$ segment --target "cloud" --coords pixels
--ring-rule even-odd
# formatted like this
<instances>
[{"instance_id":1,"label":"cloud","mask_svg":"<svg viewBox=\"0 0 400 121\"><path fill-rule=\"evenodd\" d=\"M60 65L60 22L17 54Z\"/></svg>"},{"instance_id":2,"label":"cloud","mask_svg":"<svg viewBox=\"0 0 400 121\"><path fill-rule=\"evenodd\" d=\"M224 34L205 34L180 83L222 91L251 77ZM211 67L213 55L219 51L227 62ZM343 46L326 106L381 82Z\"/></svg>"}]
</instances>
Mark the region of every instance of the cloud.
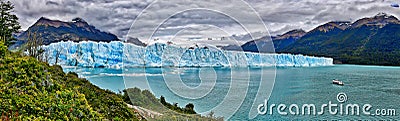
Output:
<instances>
[{"instance_id":1,"label":"cloud","mask_svg":"<svg viewBox=\"0 0 400 121\"><path fill-rule=\"evenodd\" d=\"M260 14L270 30L271 31L281 31L280 29L284 28L288 30L293 29L301 28L307 30L309 30L326 22L333 21L354 21L361 18L366 17L373 16L380 12L385 12L399 17L398 9L394 9L390 7L391 1L377 0L346 0L336 1L314 0L295 0L291 1L287 0L279 1L271 1L265 2L259 1L255 2L251 0L248 0L251 5L255 7L255 8Z\"/></svg>"},{"instance_id":2,"label":"cloud","mask_svg":"<svg viewBox=\"0 0 400 121\"><path fill-rule=\"evenodd\" d=\"M196 36L196 34L207 34L211 36L217 36L225 33L212 32L222 29L229 34L242 34L247 32L233 19L239 19L241 23L251 28L255 31L262 31L263 27L252 17L253 10L246 8L247 4L240 4L239 0L217 1L210 0L200 1L190 1L174 0L166 1L158 0L162 2L153 5L147 12L153 12L158 14L149 14L149 16L144 16L138 27L135 27L134 34L142 35L153 31L154 24L158 24L165 20L165 22L158 31L158 36L170 36L175 34L181 30L185 30L184 34ZM385 12L399 17L400 13L398 8L394 8L389 5L397 1L383 0L345 0L337 1L315 0L245 0L259 15L272 35L281 34L292 29L300 29L309 30L326 22L333 21L353 21L368 16L372 16L380 12ZM53 19L68 21L76 17L81 17L91 24L102 30L116 34L120 38L124 38L128 33L132 24L141 12L155 0L54 0L14 0L15 12L19 18L23 29L26 29L42 16ZM176 8L204 8L207 7L213 7L218 11L206 10L199 10L185 11L181 13L176 13ZM231 16L223 15L230 12Z\"/></svg>"},{"instance_id":3,"label":"cloud","mask_svg":"<svg viewBox=\"0 0 400 121\"><path fill-rule=\"evenodd\" d=\"M129 28L135 18L145 7L150 2L143 1L121 0L116 1L112 0L49 0L20 0L11 2L15 5L15 13L20 19L21 26L25 30L35 22L42 16L52 19L60 20L65 21L71 21L73 18L80 17L84 19L89 23L104 31L110 32L116 34L121 38L127 33L126 28Z\"/></svg>"}]
</instances>

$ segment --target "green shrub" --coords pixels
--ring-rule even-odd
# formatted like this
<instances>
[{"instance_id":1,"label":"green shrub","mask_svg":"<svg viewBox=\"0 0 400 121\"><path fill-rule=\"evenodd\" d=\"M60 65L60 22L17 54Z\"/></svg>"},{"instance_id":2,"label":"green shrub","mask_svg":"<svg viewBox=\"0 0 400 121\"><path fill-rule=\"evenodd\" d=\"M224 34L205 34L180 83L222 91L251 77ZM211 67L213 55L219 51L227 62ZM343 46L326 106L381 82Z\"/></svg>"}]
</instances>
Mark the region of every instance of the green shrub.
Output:
<instances>
[{"instance_id":1,"label":"green shrub","mask_svg":"<svg viewBox=\"0 0 400 121\"><path fill-rule=\"evenodd\" d=\"M122 119L129 120L138 120L132 109L128 108L126 104L120 96L110 91L101 89L91 83L85 79L79 79L76 73L71 73L65 74L60 66L49 66L47 63L41 62L34 58L21 56L18 54L3 54L6 53L10 53L4 45L0 43L0 49L2 57L0 61L0 111L2 118L13 120L104 120L118 120Z\"/></svg>"},{"instance_id":2,"label":"green shrub","mask_svg":"<svg viewBox=\"0 0 400 121\"><path fill-rule=\"evenodd\" d=\"M6 47L5 44L3 40L0 40L0 58L4 58L4 57L8 51L7 49L7 45Z\"/></svg>"}]
</instances>

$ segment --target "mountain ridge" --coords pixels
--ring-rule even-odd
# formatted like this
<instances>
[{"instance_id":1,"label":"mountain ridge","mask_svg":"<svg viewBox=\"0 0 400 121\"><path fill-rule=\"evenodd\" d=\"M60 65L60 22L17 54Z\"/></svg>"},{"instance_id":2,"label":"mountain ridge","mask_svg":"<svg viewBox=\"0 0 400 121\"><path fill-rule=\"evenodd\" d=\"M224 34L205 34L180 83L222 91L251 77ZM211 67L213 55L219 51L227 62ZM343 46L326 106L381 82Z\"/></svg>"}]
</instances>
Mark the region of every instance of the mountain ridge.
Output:
<instances>
[{"instance_id":1,"label":"mountain ridge","mask_svg":"<svg viewBox=\"0 0 400 121\"><path fill-rule=\"evenodd\" d=\"M307 32L301 36L289 38L278 39L279 37L271 37L274 43L276 53L288 53L321 56L332 57L335 59L335 63L356 64L377 65L400 65L400 20L394 16L384 13L379 13L374 16L361 18L353 22L345 21L332 21L321 25ZM259 52L255 45L262 45L266 37L250 41L241 46L245 52L246 51Z\"/></svg>"},{"instance_id":2,"label":"mountain ridge","mask_svg":"<svg viewBox=\"0 0 400 121\"><path fill-rule=\"evenodd\" d=\"M384 13L380 13L375 16L362 18L348 25L344 30L337 27L328 31L321 31L317 32L313 31L309 32L292 44L285 47L275 50L280 53L287 53L302 54L333 57L335 59L335 63L356 64L375 65L400 65L400 21L394 16Z\"/></svg>"},{"instance_id":3,"label":"mountain ridge","mask_svg":"<svg viewBox=\"0 0 400 121\"><path fill-rule=\"evenodd\" d=\"M24 32L20 34L17 38L18 40L27 42L26 41L28 40L29 33L36 34L42 39L43 39L43 44L47 45L53 43L63 41L72 41L76 42L83 41L91 41L104 42L119 41L118 37L115 35L111 33L102 31L91 25L81 18L75 18L71 20L73 21L67 22L66 22L58 20L52 20L45 17L42 17L39 19L31 26Z\"/></svg>"}]
</instances>

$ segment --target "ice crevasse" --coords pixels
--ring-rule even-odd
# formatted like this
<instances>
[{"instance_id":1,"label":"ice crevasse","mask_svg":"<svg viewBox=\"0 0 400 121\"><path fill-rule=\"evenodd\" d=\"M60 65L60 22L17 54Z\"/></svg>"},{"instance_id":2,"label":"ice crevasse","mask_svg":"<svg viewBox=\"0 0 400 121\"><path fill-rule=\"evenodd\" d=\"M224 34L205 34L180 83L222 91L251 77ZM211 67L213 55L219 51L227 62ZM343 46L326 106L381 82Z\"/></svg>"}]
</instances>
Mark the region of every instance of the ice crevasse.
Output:
<instances>
[{"instance_id":1,"label":"ice crevasse","mask_svg":"<svg viewBox=\"0 0 400 121\"><path fill-rule=\"evenodd\" d=\"M45 53L44 55L47 61L51 64L56 64L66 66L95 67L113 67L117 68L124 67L201 67L205 66L210 67L239 67L243 66L251 67L274 66L294 66L298 67L319 66L329 66L333 65L333 59L331 58L299 55L287 54L265 53L258 53L220 50L204 48L196 48L192 49L184 48L172 45L162 44L155 44L144 47L118 41L114 41L109 43L101 42L94 42L88 41L76 43L76 42L67 41L63 42L53 43L49 45L43 46Z\"/></svg>"}]
</instances>

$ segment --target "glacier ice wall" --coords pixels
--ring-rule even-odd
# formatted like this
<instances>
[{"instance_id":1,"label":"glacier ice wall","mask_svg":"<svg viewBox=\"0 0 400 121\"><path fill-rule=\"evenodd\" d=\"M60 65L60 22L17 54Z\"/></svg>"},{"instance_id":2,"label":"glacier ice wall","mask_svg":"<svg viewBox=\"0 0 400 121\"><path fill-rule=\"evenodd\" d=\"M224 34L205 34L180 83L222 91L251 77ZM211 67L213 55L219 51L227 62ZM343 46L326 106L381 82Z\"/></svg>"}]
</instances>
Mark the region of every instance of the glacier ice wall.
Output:
<instances>
[{"instance_id":1,"label":"glacier ice wall","mask_svg":"<svg viewBox=\"0 0 400 121\"><path fill-rule=\"evenodd\" d=\"M113 67L118 68L123 66L126 67L163 67L167 66L180 67L193 67L208 66L217 67L240 66L248 66L252 67L257 66L295 66L299 67L314 66L328 66L333 65L333 59L331 58L306 56L302 55L282 54L253 53L249 52L243 52L229 51L201 48L189 49L163 44L155 44L145 47L137 46L132 44L119 42L116 41L108 43L100 42L82 42L78 43L67 41L69 42L63 42L53 43L43 47L45 50L45 56L50 64L55 64L67 66L94 67Z\"/></svg>"}]
</instances>

